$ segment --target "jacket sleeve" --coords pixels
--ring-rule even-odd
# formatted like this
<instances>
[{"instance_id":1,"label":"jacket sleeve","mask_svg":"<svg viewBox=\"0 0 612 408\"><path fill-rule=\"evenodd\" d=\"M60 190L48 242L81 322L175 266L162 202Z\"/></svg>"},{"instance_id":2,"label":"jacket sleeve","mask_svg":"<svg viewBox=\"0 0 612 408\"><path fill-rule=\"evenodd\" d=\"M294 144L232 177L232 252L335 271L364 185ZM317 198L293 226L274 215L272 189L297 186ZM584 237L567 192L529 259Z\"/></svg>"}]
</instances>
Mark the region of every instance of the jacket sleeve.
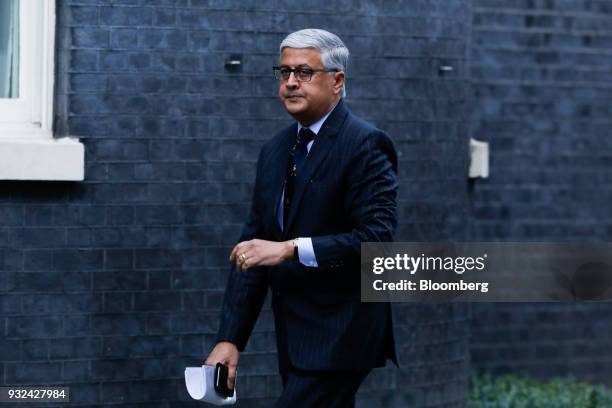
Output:
<instances>
[{"instance_id":1,"label":"jacket sleeve","mask_svg":"<svg viewBox=\"0 0 612 408\"><path fill-rule=\"evenodd\" d=\"M217 341L228 341L234 343L239 351L243 352L264 302L269 284L266 267L255 267L239 273L232 261L223 302ZM260 174L260 168L262 164L262 154L260 154L253 198L249 215L238 242L249 240L256 238L262 238L262 227L260 214L256 204L255 196L258 190Z\"/></svg>"},{"instance_id":2,"label":"jacket sleeve","mask_svg":"<svg viewBox=\"0 0 612 408\"><path fill-rule=\"evenodd\" d=\"M352 231L344 233L312 237L313 246L318 265L322 268L341 268L346 261L359 260L361 242L381 242L392 241L397 224L396 211L396 202L398 185L397 178L397 155L391 139L381 131L376 131L367 135L349 160L346 194L344 198L345 210L348 215Z\"/></svg>"}]
</instances>

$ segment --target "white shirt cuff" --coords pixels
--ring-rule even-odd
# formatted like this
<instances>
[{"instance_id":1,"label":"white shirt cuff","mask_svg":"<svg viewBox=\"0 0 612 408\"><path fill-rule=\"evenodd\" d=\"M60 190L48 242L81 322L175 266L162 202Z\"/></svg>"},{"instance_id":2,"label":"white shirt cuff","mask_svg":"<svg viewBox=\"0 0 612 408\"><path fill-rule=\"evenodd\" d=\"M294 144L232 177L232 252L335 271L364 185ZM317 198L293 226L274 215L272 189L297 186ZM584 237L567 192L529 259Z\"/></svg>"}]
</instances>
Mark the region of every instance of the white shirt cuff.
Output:
<instances>
[{"instance_id":1,"label":"white shirt cuff","mask_svg":"<svg viewBox=\"0 0 612 408\"><path fill-rule=\"evenodd\" d=\"M318 267L318 265L314 251L311 238L297 238L297 242L299 261L304 265L310 267Z\"/></svg>"}]
</instances>

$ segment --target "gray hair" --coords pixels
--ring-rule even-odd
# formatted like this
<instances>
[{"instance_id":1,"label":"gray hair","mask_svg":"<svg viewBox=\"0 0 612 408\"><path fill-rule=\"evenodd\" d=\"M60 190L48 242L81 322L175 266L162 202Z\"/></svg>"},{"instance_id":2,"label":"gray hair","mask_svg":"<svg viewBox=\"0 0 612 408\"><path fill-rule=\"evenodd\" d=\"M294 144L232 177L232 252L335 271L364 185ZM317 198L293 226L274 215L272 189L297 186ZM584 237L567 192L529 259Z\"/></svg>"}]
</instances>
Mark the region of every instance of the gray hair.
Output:
<instances>
[{"instance_id":1,"label":"gray hair","mask_svg":"<svg viewBox=\"0 0 612 408\"><path fill-rule=\"evenodd\" d=\"M349 55L349 50L338 36L330 32L320 29L303 29L290 34L280 43L280 54L286 48L311 48L318 49L321 54L321 60L325 69L337 69L342 71L346 71ZM342 87L342 97L346 96L345 86Z\"/></svg>"}]
</instances>

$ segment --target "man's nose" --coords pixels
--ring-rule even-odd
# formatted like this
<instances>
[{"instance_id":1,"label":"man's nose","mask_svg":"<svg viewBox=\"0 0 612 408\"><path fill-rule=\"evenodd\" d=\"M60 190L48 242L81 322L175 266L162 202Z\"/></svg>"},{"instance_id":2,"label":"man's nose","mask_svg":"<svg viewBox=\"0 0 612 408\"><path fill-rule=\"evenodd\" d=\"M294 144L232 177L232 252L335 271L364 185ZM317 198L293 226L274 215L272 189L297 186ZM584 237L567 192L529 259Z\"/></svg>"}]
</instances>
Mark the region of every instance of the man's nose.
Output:
<instances>
[{"instance_id":1,"label":"man's nose","mask_svg":"<svg viewBox=\"0 0 612 408\"><path fill-rule=\"evenodd\" d=\"M296 79L295 72L290 72L289 78L287 79L286 84L288 87L292 87L293 88L299 86L299 81Z\"/></svg>"}]
</instances>

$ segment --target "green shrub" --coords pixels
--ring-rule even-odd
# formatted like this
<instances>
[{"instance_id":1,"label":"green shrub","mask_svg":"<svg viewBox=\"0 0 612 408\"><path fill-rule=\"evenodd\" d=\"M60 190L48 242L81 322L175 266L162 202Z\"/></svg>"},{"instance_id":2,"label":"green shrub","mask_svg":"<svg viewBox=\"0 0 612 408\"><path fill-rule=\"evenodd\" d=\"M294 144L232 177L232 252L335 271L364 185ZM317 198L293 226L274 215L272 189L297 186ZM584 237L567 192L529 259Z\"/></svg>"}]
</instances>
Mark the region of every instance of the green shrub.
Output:
<instances>
[{"instance_id":1,"label":"green shrub","mask_svg":"<svg viewBox=\"0 0 612 408\"><path fill-rule=\"evenodd\" d=\"M514 375L507 375L494 378L489 374L479 376L474 374L471 378L469 408L612 408L612 390L600 385L593 385L579 382L572 378L555 378L546 383L538 382L528 378Z\"/></svg>"}]
</instances>

